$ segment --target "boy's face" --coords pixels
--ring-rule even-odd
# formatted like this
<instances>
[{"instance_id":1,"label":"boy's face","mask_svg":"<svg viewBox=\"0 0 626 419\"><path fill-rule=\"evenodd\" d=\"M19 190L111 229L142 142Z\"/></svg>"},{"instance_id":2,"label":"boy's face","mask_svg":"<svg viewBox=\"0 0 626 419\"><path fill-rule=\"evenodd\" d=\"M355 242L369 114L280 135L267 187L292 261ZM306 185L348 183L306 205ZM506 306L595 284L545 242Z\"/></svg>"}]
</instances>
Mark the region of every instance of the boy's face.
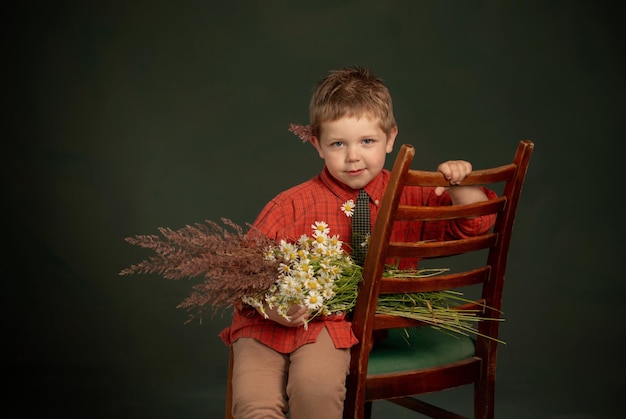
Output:
<instances>
[{"instance_id":1,"label":"boy's face","mask_svg":"<svg viewBox=\"0 0 626 419\"><path fill-rule=\"evenodd\" d=\"M384 166L386 155L392 151L397 131L395 126L388 137L380 126L379 118L371 118L366 115L359 117L343 117L337 120L320 124L320 138L312 137L311 142L317 150L321 158L325 160L326 167L334 178L354 189L361 189L379 174Z\"/></svg>"}]
</instances>

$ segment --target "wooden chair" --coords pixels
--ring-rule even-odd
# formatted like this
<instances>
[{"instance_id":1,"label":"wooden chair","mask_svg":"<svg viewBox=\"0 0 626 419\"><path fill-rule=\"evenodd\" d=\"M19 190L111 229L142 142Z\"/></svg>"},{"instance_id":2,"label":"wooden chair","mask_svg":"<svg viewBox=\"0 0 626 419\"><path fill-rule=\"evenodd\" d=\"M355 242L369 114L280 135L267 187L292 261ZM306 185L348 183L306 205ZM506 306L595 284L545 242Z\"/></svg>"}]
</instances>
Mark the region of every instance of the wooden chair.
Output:
<instances>
[{"instance_id":1,"label":"wooden chair","mask_svg":"<svg viewBox=\"0 0 626 419\"><path fill-rule=\"evenodd\" d=\"M370 245L364 266L364 275L353 316L353 329L360 343L351 349L351 365L347 385L344 419L371 418L372 401L386 400L433 418L460 418L464 417L413 397L469 384L474 384L474 418L493 418L498 329L507 258L516 210L534 144L526 139L519 143L512 163L485 170L474 170L461 185L484 185L502 191L497 199L471 205L440 207L413 207L398 205L404 185L449 186L441 173L410 170L415 148L409 145L402 146L395 162L370 241ZM454 336L432 328L408 319L375 313L379 294L390 294L437 291L448 289L465 289L466 286L477 295L473 307L480 310L480 316L497 320L481 320L478 325L479 336ZM407 243L389 242L395 220L412 221L447 220L496 213L495 227L489 232L473 238L440 242L417 242ZM452 270L444 275L413 279L383 278L385 263L390 257L416 257L421 260L436 259L437 267L448 267L451 259L471 252L472 267ZM389 337L372 346L375 334L385 330Z\"/></svg>"},{"instance_id":2,"label":"wooden chair","mask_svg":"<svg viewBox=\"0 0 626 419\"><path fill-rule=\"evenodd\" d=\"M353 330L361 342L352 349L350 375L348 375L344 419L370 418L373 400L387 400L433 418L463 418L455 414L409 396L428 393L474 383L474 418L493 418L497 344L499 321L480 321L478 338L450 336L408 319L376 314L376 303L379 294L423 292L477 285L481 287L481 296L476 302L476 308L487 306L496 310L483 310L482 316L498 318L510 239L516 210L534 144L529 141L520 141L513 163L490 169L476 170L463 181L462 185L478 185L503 184L503 190L498 199L472 205L448 207L399 207L399 198L404 185L448 186L441 173L410 170L414 153L413 146L402 146L396 159L372 235L364 269L364 276L353 317ZM491 213L498 214L493 232L474 238L446 242L388 243L395 220L435 220L470 217ZM474 269L433 277L408 280L381 278L388 257L397 256L403 257L416 256L422 259L439 258L481 250L488 249L486 263ZM229 361L225 419L231 419L232 395L231 381L233 358L231 349ZM370 353L374 334L390 328L388 337L374 346ZM409 343L403 329L422 325L408 334ZM438 349L444 355L436 356Z\"/></svg>"}]
</instances>

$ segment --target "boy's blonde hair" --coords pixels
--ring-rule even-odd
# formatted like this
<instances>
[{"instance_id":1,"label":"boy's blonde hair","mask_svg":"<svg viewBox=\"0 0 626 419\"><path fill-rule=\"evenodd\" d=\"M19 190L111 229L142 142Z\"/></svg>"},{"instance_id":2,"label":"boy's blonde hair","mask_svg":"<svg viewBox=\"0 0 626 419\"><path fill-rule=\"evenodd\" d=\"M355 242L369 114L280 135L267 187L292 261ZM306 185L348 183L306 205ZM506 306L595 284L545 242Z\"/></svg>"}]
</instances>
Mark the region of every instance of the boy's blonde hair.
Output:
<instances>
[{"instance_id":1,"label":"boy's blonde hair","mask_svg":"<svg viewBox=\"0 0 626 419\"><path fill-rule=\"evenodd\" d=\"M388 135L396 125L394 116L391 96L389 91L381 79L377 78L367 69L356 66L333 71L318 84L313 93L309 108L311 130L313 135L319 137L321 124L325 122L331 122L343 117L360 117L365 115L379 119L383 131Z\"/></svg>"}]
</instances>

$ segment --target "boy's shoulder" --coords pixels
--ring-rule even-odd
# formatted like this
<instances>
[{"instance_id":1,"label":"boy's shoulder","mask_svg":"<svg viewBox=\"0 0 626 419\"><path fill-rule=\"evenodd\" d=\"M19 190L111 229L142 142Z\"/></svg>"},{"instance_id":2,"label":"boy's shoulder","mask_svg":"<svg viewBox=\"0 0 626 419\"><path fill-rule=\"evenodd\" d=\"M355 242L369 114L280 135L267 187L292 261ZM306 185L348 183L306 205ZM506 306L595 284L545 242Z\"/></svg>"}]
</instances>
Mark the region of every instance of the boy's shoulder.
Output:
<instances>
[{"instance_id":1,"label":"boy's shoulder","mask_svg":"<svg viewBox=\"0 0 626 419\"><path fill-rule=\"evenodd\" d=\"M274 197L273 201L277 202L288 201L292 200L296 197L300 196L304 194L319 193L323 193L323 191L328 189L322 180L320 175L316 175L316 176L305 181L301 183L291 187L280 192Z\"/></svg>"}]
</instances>

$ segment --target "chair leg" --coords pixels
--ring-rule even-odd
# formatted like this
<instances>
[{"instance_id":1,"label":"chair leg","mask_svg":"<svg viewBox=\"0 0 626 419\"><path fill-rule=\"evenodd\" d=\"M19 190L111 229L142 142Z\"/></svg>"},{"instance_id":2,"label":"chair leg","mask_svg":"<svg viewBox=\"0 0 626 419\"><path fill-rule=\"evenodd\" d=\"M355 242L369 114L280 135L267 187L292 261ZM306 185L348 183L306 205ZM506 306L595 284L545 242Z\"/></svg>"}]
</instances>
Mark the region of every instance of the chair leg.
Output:
<instances>
[{"instance_id":1,"label":"chair leg","mask_svg":"<svg viewBox=\"0 0 626 419\"><path fill-rule=\"evenodd\" d=\"M495 415L494 411L495 407L494 399L495 393L495 380L482 379L475 383L474 394L474 411L476 419L494 419Z\"/></svg>"},{"instance_id":2,"label":"chair leg","mask_svg":"<svg viewBox=\"0 0 626 419\"><path fill-rule=\"evenodd\" d=\"M372 406L373 402L369 401L364 403L364 414L363 419L371 419L372 411Z\"/></svg>"},{"instance_id":3,"label":"chair leg","mask_svg":"<svg viewBox=\"0 0 626 419\"><path fill-rule=\"evenodd\" d=\"M232 349L231 347L229 354L229 361L228 368L226 396L225 415L225 419L233 419L232 412L232 377L234 358Z\"/></svg>"}]
</instances>

